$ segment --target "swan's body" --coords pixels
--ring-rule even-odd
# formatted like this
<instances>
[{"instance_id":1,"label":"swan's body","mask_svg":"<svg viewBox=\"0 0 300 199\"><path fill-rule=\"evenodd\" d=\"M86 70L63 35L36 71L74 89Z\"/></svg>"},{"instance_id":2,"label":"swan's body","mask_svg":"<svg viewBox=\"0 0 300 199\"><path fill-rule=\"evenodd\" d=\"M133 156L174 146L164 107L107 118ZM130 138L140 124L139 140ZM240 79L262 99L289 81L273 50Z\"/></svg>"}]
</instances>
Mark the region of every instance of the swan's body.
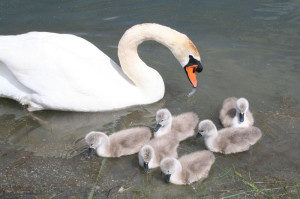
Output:
<instances>
[{"instance_id":1,"label":"swan's body","mask_svg":"<svg viewBox=\"0 0 300 199\"><path fill-rule=\"evenodd\" d=\"M234 97L226 98L223 102L222 109L221 107L219 118L221 122L224 127L248 127L253 125L254 123L254 119L252 114L250 110L249 109L249 104L248 100L244 98L240 98L238 99Z\"/></svg>"},{"instance_id":2,"label":"swan's body","mask_svg":"<svg viewBox=\"0 0 300 199\"><path fill-rule=\"evenodd\" d=\"M113 135L107 136L105 133L92 131L86 135L85 139L90 148L89 149L89 154L91 149L95 149L98 156L107 157L118 157L122 156L129 155L136 153L141 149L141 147L149 141L151 137L151 132L149 128L145 127L137 127L133 128L127 129L111 134Z\"/></svg>"},{"instance_id":3,"label":"swan's body","mask_svg":"<svg viewBox=\"0 0 300 199\"><path fill-rule=\"evenodd\" d=\"M195 129L199 121L198 115L196 113L190 112L183 113L176 116L172 116L172 115L168 109L161 109L157 111L156 118L157 124L155 128L154 138L155 137L159 137L163 135L169 134L173 135L180 141L182 141L194 135L195 133Z\"/></svg>"},{"instance_id":4,"label":"swan's body","mask_svg":"<svg viewBox=\"0 0 300 199\"><path fill-rule=\"evenodd\" d=\"M213 122L209 120L204 120L199 123L199 132L204 138L205 144L207 148L211 151L226 154L236 153L246 151L260 139L262 135L261 130L258 128L253 126L247 127L232 127L221 129L219 132Z\"/></svg>"},{"instance_id":5,"label":"swan's body","mask_svg":"<svg viewBox=\"0 0 300 199\"><path fill-rule=\"evenodd\" d=\"M157 71L147 66L139 57L137 53L138 45L146 40L154 40L168 47L186 71L193 86L197 86L195 71L200 72L202 68L200 61L200 56L196 48L187 36L172 29L158 24L142 24L134 26L125 32L119 43L118 52L121 68L105 54L92 44L84 39L73 35L44 32L34 32L13 36L0 36L0 97L7 97L18 101L24 105L28 105L28 110L33 111L47 109L78 111L103 111L117 109L139 104L148 104L160 100L164 95L165 88L163 80Z\"/></svg>"},{"instance_id":6,"label":"swan's body","mask_svg":"<svg viewBox=\"0 0 300 199\"><path fill-rule=\"evenodd\" d=\"M180 185L185 184L190 184L197 181L207 178L211 167L215 160L215 157L212 152L205 150L204 151L196 152L180 157L179 160L169 157L162 160L160 166L161 170L166 176L166 181L169 182Z\"/></svg>"},{"instance_id":7,"label":"swan's body","mask_svg":"<svg viewBox=\"0 0 300 199\"><path fill-rule=\"evenodd\" d=\"M149 168L154 168L159 167L161 160L166 157L172 157L176 158L178 157L177 148L179 146L179 142L178 141L174 136L170 135L165 135L157 138L153 138L150 142L143 146L139 152L138 156L139 160L139 165L144 168L144 171L148 171Z\"/></svg>"}]
</instances>

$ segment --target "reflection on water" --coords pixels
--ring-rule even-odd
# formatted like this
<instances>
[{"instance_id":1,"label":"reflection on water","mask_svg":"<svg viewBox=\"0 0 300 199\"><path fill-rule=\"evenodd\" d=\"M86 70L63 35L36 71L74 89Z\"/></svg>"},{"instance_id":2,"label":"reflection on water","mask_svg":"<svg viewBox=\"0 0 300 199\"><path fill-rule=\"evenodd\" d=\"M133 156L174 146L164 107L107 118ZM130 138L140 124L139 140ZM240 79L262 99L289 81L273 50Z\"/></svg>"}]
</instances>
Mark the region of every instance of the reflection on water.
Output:
<instances>
[{"instance_id":1,"label":"reflection on water","mask_svg":"<svg viewBox=\"0 0 300 199\"><path fill-rule=\"evenodd\" d=\"M218 128L221 128L218 118L219 110L224 99L231 96L246 97L249 101L251 110L255 116L255 125L263 130L264 136L251 152L230 156L218 155L210 177L203 183L187 188L181 187L175 190L173 186L166 186L161 182L158 172L147 175L150 182L159 186L144 186L144 174L137 175L128 186L137 187L142 186L142 193L146 190L148 194L177 194L179 198L184 193L200 192L199 197L219 189L218 196L228 196L228 189L238 192L246 187L234 182L234 168L240 172L244 171L244 176L252 175L250 179L259 179L254 182L284 180L291 183L299 181L300 165L299 151L300 97L299 81L300 73L300 11L299 2L293 0L281 2L275 1L262 2L257 0L251 1L216 1L139 1L135 0L113 1L77 1L67 2L55 1L47 2L1 0L0 5L0 34L18 34L33 30L72 33L85 38L94 44L118 63L117 52L118 42L125 30L135 24L145 22L154 22L166 25L187 34L199 49L204 70L198 76L198 90L190 97L186 97L192 90L183 70L170 52L164 47L154 42L144 42L139 49L139 54L146 63L157 70L163 77L166 87L166 92L162 101L151 105L134 107L114 112L96 113L80 113L48 111L29 113L14 101L0 98L0 140L1 146L11 146L19 150L33 151L36 156L72 157L83 152L86 147L83 139L86 133L92 130L100 130L109 133L132 126L141 125L153 127L155 113L159 108L166 107L174 114L190 111L196 112L201 120L209 118L215 122ZM180 155L204 148L202 141L196 142L192 139L180 144ZM132 156L128 158L107 160L110 169L121 165L128 169L133 166L136 159ZM111 190L111 179L121 177L131 179L122 168L120 171L103 177L103 184ZM270 184L264 184L270 191ZM0 152L6 152L4 148ZM129 170L130 173L137 170Z\"/></svg>"},{"instance_id":2,"label":"reflection on water","mask_svg":"<svg viewBox=\"0 0 300 199\"><path fill-rule=\"evenodd\" d=\"M153 115L163 104L163 100L156 104L143 107L134 107L123 110L113 112L95 113L78 113L68 112L46 111L29 113L19 105L11 100L5 99L1 99L0 104L1 110L3 113L0 118L0 141L5 142L9 144L14 145L18 148L23 148L28 151L34 152L35 155L62 157L70 157L82 153L87 147L83 139L86 134L91 131L94 130L102 131L110 134L121 129L128 128L134 126L139 126L143 125L151 127L154 125Z\"/></svg>"}]
</instances>

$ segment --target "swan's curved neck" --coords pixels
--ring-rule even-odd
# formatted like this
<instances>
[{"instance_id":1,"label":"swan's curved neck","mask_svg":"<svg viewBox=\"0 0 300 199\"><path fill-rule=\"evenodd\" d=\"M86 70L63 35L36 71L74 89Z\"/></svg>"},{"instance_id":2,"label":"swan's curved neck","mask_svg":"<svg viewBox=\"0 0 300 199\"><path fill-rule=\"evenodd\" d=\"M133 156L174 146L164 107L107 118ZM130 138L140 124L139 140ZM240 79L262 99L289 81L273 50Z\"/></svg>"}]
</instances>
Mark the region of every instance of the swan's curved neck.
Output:
<instances>
[{"instance_id":1,"label":"swan's curved neck","mask_svg":"<svg viewBox=\"0 0 300 199\"><path fill-rule=\"evenodd\" d=\"M134 83L137 87L142 88L146 92L151 92L152 96L154 91L155 93L163 96L164 92L164 84L162 78L157 71L149 67L142 61L138 55L137 51L138 47L143 41L150 40L154 40L168 47L179 61L181 62L182 53L178 52L177 47L181 45L177 42L184 39L185 35L176 31L172 29L161 25L155 24L143 24L139 25L136 25L126 31L122 37L119 43L118 49L118 53L120 64L124 72Z\"/></svg>"}]
</instances>

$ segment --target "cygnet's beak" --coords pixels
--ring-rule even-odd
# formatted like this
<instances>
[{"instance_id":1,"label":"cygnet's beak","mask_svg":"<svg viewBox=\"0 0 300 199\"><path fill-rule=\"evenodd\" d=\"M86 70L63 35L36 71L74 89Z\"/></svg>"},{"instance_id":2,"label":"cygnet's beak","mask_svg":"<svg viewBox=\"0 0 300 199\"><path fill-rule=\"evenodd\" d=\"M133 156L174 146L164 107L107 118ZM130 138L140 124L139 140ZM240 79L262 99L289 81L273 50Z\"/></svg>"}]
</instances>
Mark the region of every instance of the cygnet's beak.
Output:
<instances>
[{"instance_id":1,"label":"cygnet's beak","mask_svg":"<svg viewBox=\"0 0 300 199\"><path fill-rule=\"evenodd\" d=\"M170 181L171 174L167 174L165 177L166 182L169 183Z\"/></svg>"},{"instance_id":2,"label":"cygnet's beak","mask_svg":"<svg viewBox=\"0 0 300 199\"><path fill-rule=\"evenodd\" d=\"M148 170L148 163L144 162L144 171L147 172Z\"/></svg>"},{"instance_id":3,"label":"cygnet's beak","mask_svg":"<svg viewBox=\"0 0 300 199\"><path fill-rule=\"evenodd\" d=\"M161 124L157 124L154 129L154 132L157 132L160 128L162 125Z\"/></svg>"},{"instance_id":4,"label":"cygnet's beak","mask_svg":"<svg viewBox=\"0 0 300 199\"><path fill-rule=\"evenodd\" d=\"M239 115L239 119L241 123L244 122L244 113L240 113Z\"/></svg>"},{"instance_id":5,"label":"cygnet's beak","mask_svg":"<svg viewBox=\"0 0 300 199\"><path fill-rule=\"evenodd\" d=\"M90 147L88 150L88 157L89 157L94 153L95 149Z\"/></svg>"},{"instance_id":6,"label":"cygnet's beak","mask_svg":"<svg viewBox=\"0 0 300 199\"><path fill-rule=\"evenodd\" d=\"M197 139L202 136L201 132L200 131L195 135L195 139Z\"/></svg>"}]
</instances>

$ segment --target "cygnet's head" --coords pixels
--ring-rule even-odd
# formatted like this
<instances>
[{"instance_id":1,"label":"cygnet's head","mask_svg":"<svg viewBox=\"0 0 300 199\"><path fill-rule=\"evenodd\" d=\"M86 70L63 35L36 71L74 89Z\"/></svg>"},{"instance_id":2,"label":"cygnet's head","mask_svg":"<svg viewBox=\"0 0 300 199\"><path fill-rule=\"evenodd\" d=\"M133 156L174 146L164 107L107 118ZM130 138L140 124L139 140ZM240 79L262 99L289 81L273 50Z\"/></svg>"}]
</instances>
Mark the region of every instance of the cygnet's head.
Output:
<instances>
[{"instance_id":1,"label":"cygnet's head","mask_svg":"<svg viewBox=\"0 0 300 199\"><path fill-rule=\"evenodd\" d=\"M93 131L89 133L85 136L85 140L88 145L89 145L88 156L92 155L92 154L96 148L97 149L101 144L101 141L103 136L104 136L102 132L97 132Z\"/></svg>"},{"instance_id":2,"label":"cygnet's head","mask_svg":"<svg viewBox=\"0 0 300 199\"><path fill-rule=\"evenodd\" d=\"M208 137L215 134L217 131L216 127L212 121L210 120L204 120L200 122L198 126L198 132L195 138L197 138L201 136Z\"/></svg>"},{"instance_id":3,"label":"cygnet's head","mask_svg":"<svg viewBox=\"0 0 300 199\"><path fill-rule=\"evenodd\" d=\"M172 121L172 116L169 110L167 109L161 109L157 111L156 117L156 121L157 123L155 129L154 127L154 132L157 132L161 127L165 127L166 126L171 125Z\"/></svg>"},{"instance_id":4,"label":"cygnet's head","mask_svg":"<svg viewBox=\"0 0 300 199\"><path fill-rule=\"evenodd\" d=\"M161 171L164 173L166 178L165 177L166 182L170 182L170 178L172 174L173 174L181 167L179 161L176 159L172 157L168 157L166 158L165 158L161 161L160 166Z\"/></svg>"},{"instance_id":5,"label":"cygnet's head","mask_svg":"<svg viewBox=\"0 0 300 199\"><path fill-rule=\"evenodd\" d=\"M145 145L140 149L139 154L139 163L142 168L143 166L144 171L147 172L149 168L148 167L149 162L150 162L154 155L154 149L149 145Z\"/></svg>"},{"instance_id":6,"label":"cygnet's head","mask_svg":"<svg viewBox=\"0 0 300 199\"><path fill-rule=\"evenodd\" d=\"M236 106L237 112L239 115L239 121L242 122L244 121L244 116L247 111L248 111L249 107L249 103L247 99L243 98L239 98L236 102Z\"/></svg>"}]
</instances>

